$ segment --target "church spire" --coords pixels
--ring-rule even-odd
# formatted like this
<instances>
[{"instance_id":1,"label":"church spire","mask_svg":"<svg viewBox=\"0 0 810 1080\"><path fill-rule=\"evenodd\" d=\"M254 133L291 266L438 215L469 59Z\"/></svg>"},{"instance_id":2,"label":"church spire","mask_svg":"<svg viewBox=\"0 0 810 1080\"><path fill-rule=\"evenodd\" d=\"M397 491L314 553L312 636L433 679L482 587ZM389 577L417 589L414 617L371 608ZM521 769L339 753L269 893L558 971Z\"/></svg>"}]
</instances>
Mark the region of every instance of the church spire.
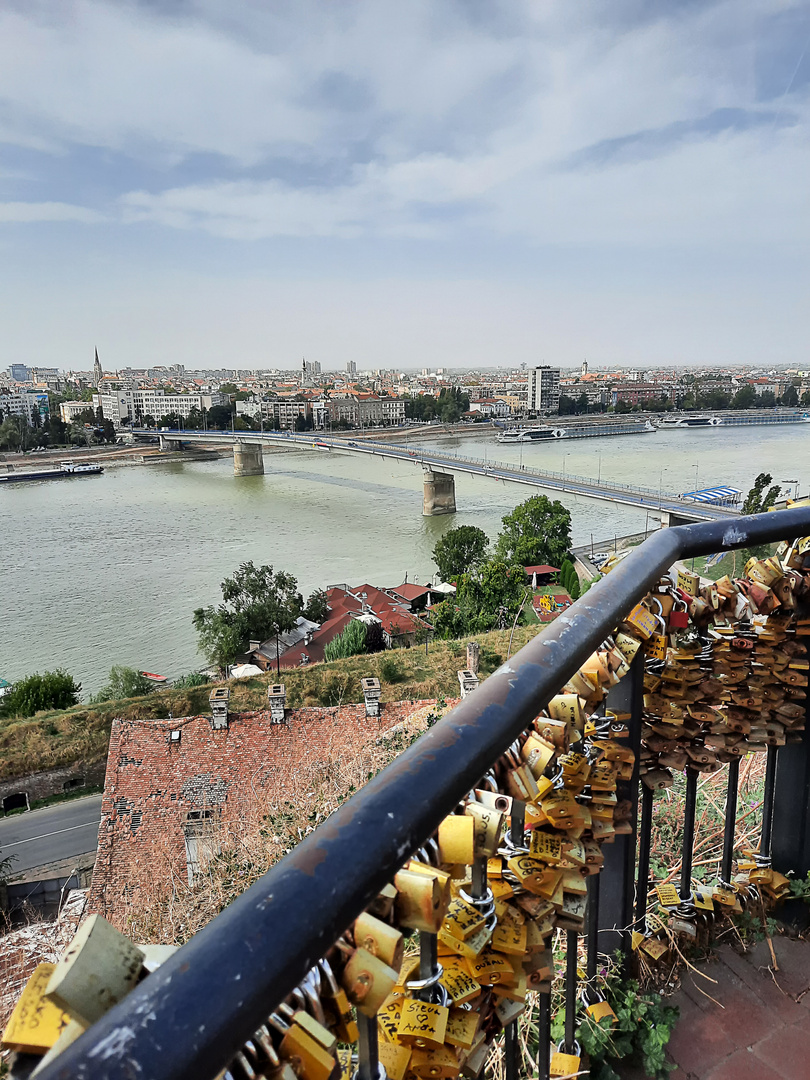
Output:
<instances>
[{"instance_id":1,"label":"church spire","mask_svg":"<svg viewBox=\"0 0 810 1080\"><path fill-rule=\"evenodd\" d=\"M95 356L93 372L93 383L98 388L103 377L103 371L99 359L97 347L95 349Z\"/></svg>"}]
</instances>

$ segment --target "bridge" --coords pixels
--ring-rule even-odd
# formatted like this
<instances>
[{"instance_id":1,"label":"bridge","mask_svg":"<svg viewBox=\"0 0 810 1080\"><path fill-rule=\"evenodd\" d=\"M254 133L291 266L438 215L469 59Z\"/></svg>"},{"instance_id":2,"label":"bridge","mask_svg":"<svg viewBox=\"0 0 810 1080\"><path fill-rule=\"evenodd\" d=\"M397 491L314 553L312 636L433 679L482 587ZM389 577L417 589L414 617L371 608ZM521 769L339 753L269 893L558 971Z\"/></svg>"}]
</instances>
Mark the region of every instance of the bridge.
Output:
<instances>
[{"instance_id":1,"label":"bridge","mask_svg":"<svg viewBox=\"0 0 810 1080\"><path fill-rule=\"evenodd\" d=\"M234 445L234 471L236 475L259 475L265 473L261 449L264 444L292 446L319 451L370 455L415 465L424 469L424 490L423 513L427 516L456 512L454 473L460 472L560 493L570 493L589 498L660 512L663 524L670 525L709 520L736 519L738 510L698 503L662 490L534 468L501 461L478 459L431 449L417 448L392 443L279 431L249 432L154 431L149 429L134 429L133 434L139 438L159 436L161 449L180 448L183 444Z\"/></svg>"}]
</instances>

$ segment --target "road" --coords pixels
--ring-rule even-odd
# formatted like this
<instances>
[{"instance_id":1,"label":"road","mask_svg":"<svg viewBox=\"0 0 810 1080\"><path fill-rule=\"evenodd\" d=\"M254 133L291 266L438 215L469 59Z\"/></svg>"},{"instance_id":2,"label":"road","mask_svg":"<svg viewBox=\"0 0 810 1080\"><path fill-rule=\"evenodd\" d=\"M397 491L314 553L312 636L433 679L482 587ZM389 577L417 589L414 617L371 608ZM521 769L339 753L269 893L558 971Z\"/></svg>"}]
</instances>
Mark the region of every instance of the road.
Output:
<instances>
[{"instance_id":1,"label":"road","mask_svg":"<svg viewBox=\"0 0 810 1080\"><path fill-rule=\"evenodd\" d=\"M657 511L670 511L692 520L732 519L739 515L736 509L693 502L663 491L568 474L537 470L511 463L484 460L430 450L387 443L335 438L316 433L306 435L286 432L209 432L178 430L157 432L163 439L186 443L220 443L249 442L296 445L309 449L365 454L403 461L425 468L436 468L485 476L491 479L517 483L546 490L567 492L590 498ZM155 432L136 428L132 433L137 437L154 437Z\"/></svg>"},{"instance_id":2,"label":"road","mask_svg":"<svg viewBox=\"0 0 810 1080\"><path fill-rule=\"evenodd\" d=\"M69 801L49 807L0 819L0 859L16 855L9 871L12 877L26 870L93 851L96 849L102 796L96 795Z\"/></svg>"}]
</instances>

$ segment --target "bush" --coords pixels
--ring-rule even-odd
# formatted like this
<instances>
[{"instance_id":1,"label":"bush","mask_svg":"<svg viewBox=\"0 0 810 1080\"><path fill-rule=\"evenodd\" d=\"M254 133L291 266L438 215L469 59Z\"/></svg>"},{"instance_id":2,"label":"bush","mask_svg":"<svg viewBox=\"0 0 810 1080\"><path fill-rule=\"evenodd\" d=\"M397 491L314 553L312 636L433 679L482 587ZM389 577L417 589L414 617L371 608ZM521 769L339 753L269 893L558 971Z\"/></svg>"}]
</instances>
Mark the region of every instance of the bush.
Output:
<instances>
[{"instance_id":1,"label":"bush","mask_svg":"<svg viewBox=\"0 0 810 1080\"><path fill-rule=\"evenodd\" d=\"M136 670L131 668L115 664L110 671L107 684L91 699L91 703L96 704L113 700L124 699L143 696L153 691L154 687L153 683Z\"/></svg>"},{"instance_id":2,"label":"bush","mask_svg":"<svg viewBox=\"0 0 810 1080\"><path fill-rule=\"evenodd\" d=\"M211 681L209 676L199 672L192 672L173 681L172 686L173 689L192 689L207 684Z\"/></svg>"},{"instance_id":3,"label":"bush","mask_svg":"<svg viewBox=\"0 0 810 1080\"><path fill-rule=\"evenodd\" d=\"M387 656L381 662L379 668L379 672L381 680L390 684L401 682L405 679L405 672L400 661L392 656Z\"/></svg>"},{"instance_id":4,"label":"bush","mask_svg":"<svg viewBox=\"0 0 810 1080\"><path fill-rule=\"evenodd\" d=\"M58 669L52 672L31 675L14 685L13 689L0 700L0 716L10 716L29 717L40 711L62 709L68 708L78 703L81 688L67 672L62 669Z\"/></svg>"},{"instance_id":5,"label":"bush","mask_svg":"<svg viewBox=\"0 0 810 1080\"><path fill-rule=\"evenodd\" d=\"M366 640L367 636L366 625L358 619L352 619L345 628L342 633L327 644L324 651L324 657L327 662L348 657L366 652Z\"/></svg>"}]
</instances>

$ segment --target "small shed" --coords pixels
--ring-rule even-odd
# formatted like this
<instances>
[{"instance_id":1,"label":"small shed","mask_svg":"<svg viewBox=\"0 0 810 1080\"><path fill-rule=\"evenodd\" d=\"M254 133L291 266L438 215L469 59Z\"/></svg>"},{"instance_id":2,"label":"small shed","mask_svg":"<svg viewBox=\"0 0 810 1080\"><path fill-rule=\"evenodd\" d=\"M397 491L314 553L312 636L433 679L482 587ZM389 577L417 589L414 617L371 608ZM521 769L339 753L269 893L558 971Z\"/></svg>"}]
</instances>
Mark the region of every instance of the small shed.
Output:
<instances>
[{"instance_id":1,"label":"small shed","mask_svg":"<svg viewBox=\"0 0 810 1080\"><path fill-rule=\"evenodd\" d=\"M524 567L528 582L534 588L544 585L552 584L552 577L559 572L559 568L554 567L546 564L530 566Z\"/></svg>"}]
</instances>

